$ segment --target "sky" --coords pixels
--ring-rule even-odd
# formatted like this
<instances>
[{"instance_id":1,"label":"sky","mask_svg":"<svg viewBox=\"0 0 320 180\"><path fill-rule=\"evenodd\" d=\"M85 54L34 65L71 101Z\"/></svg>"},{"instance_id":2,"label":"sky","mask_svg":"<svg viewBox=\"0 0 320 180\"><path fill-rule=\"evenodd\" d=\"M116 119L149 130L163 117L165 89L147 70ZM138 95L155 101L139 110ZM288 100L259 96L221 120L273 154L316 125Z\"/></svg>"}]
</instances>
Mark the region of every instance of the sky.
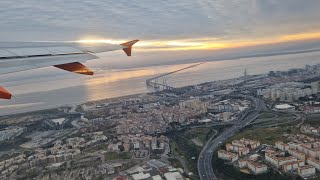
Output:
<instances>
[{"instance_id":1,"label":"sky","mask_svg":"<svg viewBox=\"0 0 320 180\"><path fill-rule=\"evenodd\" d=\"M178 51L235 48L240 47L300 40L311 40L320 38L319 24L320 14L320 0L314 0L195 0L163 0L159 1L147 0L67 0L52 0L48 1L36 0L0 0L0 41L65 41L88 40L100 40L117 43L132 39L138 39L142 40L137 46L140 51Z\"/></svg>"}]
</instances>

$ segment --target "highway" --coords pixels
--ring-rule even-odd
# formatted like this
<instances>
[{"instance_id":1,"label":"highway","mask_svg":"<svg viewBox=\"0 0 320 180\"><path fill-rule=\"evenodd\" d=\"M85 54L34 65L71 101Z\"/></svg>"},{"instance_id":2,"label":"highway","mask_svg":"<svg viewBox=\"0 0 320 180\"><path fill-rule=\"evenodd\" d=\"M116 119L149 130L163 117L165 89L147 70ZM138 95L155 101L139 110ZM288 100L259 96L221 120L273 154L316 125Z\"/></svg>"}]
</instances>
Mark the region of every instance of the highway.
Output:
<instances>
[{"instance_id":1,"label":"highway","mask_svg":"<svg viewBox=\"0 0 320 180\"><path fill-rule=\"evenodd\" d=\"M197 163L199 176L201 180L213 180L218 179L214 173L212 166L212 160L213 154L217 149L219 146L223 144L223 142L232 136L241 129L248 125L250 122L257 118L261 111L266 110L267 110L267 108L262 100L250 96L246 96L242 95L241 97L245 97L252 100L254 103L254 109L251 110L245 113L236 120L235 119L235 124L231 127L222 132L218 137L214 138L214 136L211 137L201 152L198 159L198 165Z\"/></svg>"}]
</instances>

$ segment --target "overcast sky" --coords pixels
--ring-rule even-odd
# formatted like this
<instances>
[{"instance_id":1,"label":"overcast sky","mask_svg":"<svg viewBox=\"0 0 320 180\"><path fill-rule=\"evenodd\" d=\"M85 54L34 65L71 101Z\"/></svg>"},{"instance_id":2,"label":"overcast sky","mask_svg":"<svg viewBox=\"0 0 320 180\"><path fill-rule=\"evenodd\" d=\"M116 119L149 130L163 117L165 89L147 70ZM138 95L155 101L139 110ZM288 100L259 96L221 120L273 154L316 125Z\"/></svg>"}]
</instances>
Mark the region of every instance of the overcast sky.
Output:
<instances>
[{"instance_id":1,"label":"overcast sky","mask_svg":"<svg viewBox=\"0 0 320 180\"><path fill-rule=\"evenodd\" d=\"M109 39L128 39L137 38L147 40L151 40L155 39L159 40L205 38L230 39L264 37L314 31L318 29L320 25L319 21L320 17L320 0L314 0L195 0L77 0L0 0L0 40L4 41L59 40L76 40L90 37Z\"/></svg>"},{"instance_id":2,"label":"overcast sky","mask_svg":"<svg viewBox=\"0 0 320 180\"><path fill-rule=\"evenodd\" d=\"M0 41L69 41L85 39L125 40L140 39L132 58L126 58L122 52L106 53L105 59L112 59L111 63L119 65L113 67L126 67L166 63L175 61L188 59L188 62L199 61L204 57L224 58L219 54L226 54L230 56L231 51L221 51L225 47L233 48L241 46L267 44L275 42L282 43L292 39L304 40L302 45L293 43L281 45L258 48L250 48L243 51L241 55L262 53L285 50L310 49L320 46L320 41L316 40L320 37L319 24L320 14L320 0L314 0L178 0L66 0L0 0ZM309 40L317 41L306 44L306 36ZM211 51L216 49L220 51Z\"/></svg>"}]
</instances>

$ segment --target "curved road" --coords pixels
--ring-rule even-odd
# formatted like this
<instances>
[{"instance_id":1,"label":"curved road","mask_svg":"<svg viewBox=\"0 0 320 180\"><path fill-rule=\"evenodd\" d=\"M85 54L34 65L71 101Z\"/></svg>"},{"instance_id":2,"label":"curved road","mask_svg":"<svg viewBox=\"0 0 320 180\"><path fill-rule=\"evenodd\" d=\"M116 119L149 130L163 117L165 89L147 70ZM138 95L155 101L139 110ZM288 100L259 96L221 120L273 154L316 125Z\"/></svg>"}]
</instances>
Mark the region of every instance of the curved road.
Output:
<instances>
[{"instance_id":1,"label":"curved road","mask_svg":"<svg viewBox=\"0 0 320 180\"><path fill-rule=\"evenodd\" d=\"M199 156L197 166L198 164L198 170L199 176L201 180L213 180L217 179L217 178L214 173L212 166L212 157L215 150L226 140L232 136L241 129L248 125L250 122L257 118L261 111L263 110L267 110L267 108L262 100L255 98L251 96L241 96L252 100L255 104L255 108L243 114L239 119L235 120L235 124L231 127L220 134L218 137L209 139L209 140L201 152Z\"/></svg>"}]
</instances>

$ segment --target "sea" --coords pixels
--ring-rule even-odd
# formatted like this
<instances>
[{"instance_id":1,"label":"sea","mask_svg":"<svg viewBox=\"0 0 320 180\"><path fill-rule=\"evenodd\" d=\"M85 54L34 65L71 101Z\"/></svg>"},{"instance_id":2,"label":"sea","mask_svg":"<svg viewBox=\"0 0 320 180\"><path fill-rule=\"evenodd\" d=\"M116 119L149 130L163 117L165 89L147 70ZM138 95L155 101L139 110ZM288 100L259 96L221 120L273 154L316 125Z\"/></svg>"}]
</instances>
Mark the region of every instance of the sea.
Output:
<instances>
[{"instance_id":1,"label":"sea","mask_svg":"<svg viewBox=\"0 0 320 180\"><path fill-rule=\"evenodd\" d=\"M11 100L0 100L0 115L6 115L46 109L62 106L79 104L90 101L123 96L149 92L153 91L146 86L146 80L150 78L186 67L192 64L179 63L181 64L149 66L137 68L137 67L124 69L118 68L101 68L94 69L96 73L94 76L86 76L62 72L60 69L58 74L54 73L59 70L48 68L27 72L19 72L18 75L4 75L0 77L0 85L5 87L16 96ZM307 65L314 65L320 63L320 52L310 52L306 53L270 56L243 58L219 61L210 61L203 64L165 77L167 84L174 87L180 87L218 80L223 80L243 76L245 69L249 75L267 73L270 71L276 71L287 70L293 68L303 68Z\"/></svg>"}]
</instances>

